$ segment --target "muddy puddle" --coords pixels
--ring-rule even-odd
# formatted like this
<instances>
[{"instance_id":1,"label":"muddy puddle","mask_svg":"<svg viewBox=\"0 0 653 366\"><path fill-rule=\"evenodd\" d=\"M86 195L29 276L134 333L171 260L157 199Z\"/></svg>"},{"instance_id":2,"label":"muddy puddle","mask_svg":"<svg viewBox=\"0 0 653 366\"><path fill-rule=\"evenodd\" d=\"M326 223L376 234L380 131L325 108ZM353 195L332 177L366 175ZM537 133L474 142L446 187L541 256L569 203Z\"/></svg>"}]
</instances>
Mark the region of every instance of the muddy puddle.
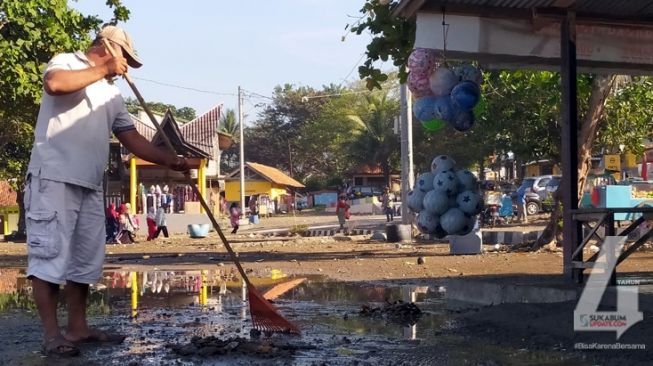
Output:
<instances>
[{"instance_id":1,"label":"muddy puddle","mask_svg":"<svg viewBox=\"0 0 653 366\"><path fill-rule=\"evenodd\" d=\"M274 303L285 317L295 323L302 331L301 336L278 334L261 334L253 330L242 282L235 273L222 270L165 271L159 270L140 272L118 271L105 273L102 282L91 289L89 315L92 324L128 335L126 341L119 346L82 348L82 356L72 360L60 360L44 357L39 353L41 333L29 282L20 270L1 269L2 278L10 278L0 297L0 357L5 365L324 365L575 365L582 364L556 349L544 352L494 345L479 338L455 331L458 325L454 314L446 309L444 297L445 288L434 280L430 286L401 285L389 283L356 283L334 282L318 276L286 276L281 272L252 273L252 281L262 294L276 285L293 281L290 285L275 293Z\"/></svg>"}]
</instances>

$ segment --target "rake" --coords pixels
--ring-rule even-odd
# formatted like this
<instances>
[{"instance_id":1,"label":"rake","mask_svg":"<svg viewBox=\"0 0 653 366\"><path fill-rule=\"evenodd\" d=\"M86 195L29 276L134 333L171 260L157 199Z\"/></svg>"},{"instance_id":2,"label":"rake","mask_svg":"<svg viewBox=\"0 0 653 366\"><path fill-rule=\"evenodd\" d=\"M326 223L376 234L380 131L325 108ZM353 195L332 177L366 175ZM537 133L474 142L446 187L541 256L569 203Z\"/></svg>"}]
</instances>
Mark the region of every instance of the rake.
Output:
<instances>
[{"instance_id":1,"label":"rake","mask_svg":"<svg viewBox=\"0 0 653 366\"><path fill-rule=\"evenodd\" d=\"M300 334L298 327L283 317L275 307L271 304L262 296L251 282L245 272L240 262L216 220L205 200L192 180L188 172L184 172L186 184L190 185L197 196L208 217L247 286L248 294L248 298L253 327L258 330L266 332L291 333ZM170 151L176 155L176 150L169 139L164 132L140 93L128 74L122 75L132 90L142 107L161 136L165 144ZM110 43L105 39L103 39L104 45L114 58L116 54Z\"/></svg>"}]
</instances>

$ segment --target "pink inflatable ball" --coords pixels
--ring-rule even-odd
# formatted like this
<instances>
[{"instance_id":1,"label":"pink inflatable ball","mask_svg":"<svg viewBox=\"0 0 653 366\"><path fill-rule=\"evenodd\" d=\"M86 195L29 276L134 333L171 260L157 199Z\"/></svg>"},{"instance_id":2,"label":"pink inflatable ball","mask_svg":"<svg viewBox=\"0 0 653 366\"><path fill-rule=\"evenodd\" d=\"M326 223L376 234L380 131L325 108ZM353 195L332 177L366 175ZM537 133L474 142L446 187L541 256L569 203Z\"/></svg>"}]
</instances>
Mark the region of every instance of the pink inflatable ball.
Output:
<instances>
[{"instance_id":1,"label":"pink inflatable ball","mask_svg":"<svg viewBox=\"0 0 653 366\"><path fill-rule=\"evenodd\" d=\"M430 87L433 95L437 97L449 95L454 86L459 82L459 78L455 75L453 71L445 67L439 67L431 74L429 79L430 83Z\"/></svg>"},{"instance_id":2,"label":"pink inflatable ball","mask_svg":"<svg viewBox=\"0 0 653 366\"><path fill-rule=\"evenodd\" d=\"M408 86L412 94L417 98L428 96L432 95L431 87L428 73L423 73L411 72L408 77Z\"/></svg>"},{"instance_id":3,"label":"pink inflatable ball","mask_svg":"<svg viewBox=\"0 0 653 366\"><path fill-rule=\"evenodd\" d=\"M424 48L416 48L410 53L408 60L407 65L412 74L413 72L427 74L427 75L431 73L435 66L435 54L432 50Z\"/></svg>"}]
</instances>

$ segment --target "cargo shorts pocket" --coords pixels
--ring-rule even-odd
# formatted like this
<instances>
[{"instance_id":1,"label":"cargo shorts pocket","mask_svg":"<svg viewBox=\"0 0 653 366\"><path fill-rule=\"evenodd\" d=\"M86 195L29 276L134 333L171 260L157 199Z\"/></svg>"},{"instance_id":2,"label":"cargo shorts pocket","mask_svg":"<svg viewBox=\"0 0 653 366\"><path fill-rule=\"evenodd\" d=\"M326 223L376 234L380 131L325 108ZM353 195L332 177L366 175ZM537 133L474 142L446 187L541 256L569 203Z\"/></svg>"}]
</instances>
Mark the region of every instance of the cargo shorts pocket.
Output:
<instances>
[{"instance_id":1,"label":"cargo shorts pocket","mask_svg":"<svg viewBox=\"0 0 653 366\"><path fill-rule=\"evenodd\" d=\"M35 211L26 213L27 234L28 252L29 255L42 258L54 258L59 254L61 243L58 234L56 211Z\"/></svg>"}]
</instances>

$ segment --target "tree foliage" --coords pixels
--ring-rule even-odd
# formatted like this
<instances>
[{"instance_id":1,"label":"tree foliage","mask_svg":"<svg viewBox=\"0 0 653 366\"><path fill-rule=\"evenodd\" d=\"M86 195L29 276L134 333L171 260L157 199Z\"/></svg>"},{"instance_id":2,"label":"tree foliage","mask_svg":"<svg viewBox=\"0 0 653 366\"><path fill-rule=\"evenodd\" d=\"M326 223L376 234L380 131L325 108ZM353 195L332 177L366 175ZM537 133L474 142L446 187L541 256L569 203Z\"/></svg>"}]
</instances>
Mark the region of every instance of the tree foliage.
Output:
<instances>
[{"instance_id":1,"label":"tree foliage","mask_svg":"<svg viewBox=\"0 0 653 366\"><path fill-rule=\"evenodd\" d=\"M186 107L178 108L174 105L160 102L146 102L146 104L151 111L161 114L165 114L167 110L170 110L176 121L181 124L189 122L197 117L195 109L191 107ZM137 114L139 110L143 110L140 104L135 98L127 97L125 101L128 111L133 114Z\"/></svg>"},{"instance_id":2,"label":"tree foliage","mask_svg":"<svg viewBox=\"0 0 653 366\"><path fill-rule=\"evenodd\" d=\"M382 2L378 0L367 0L360 11L363 15L349 30L359 35L366 31L370 33L372 38L366 49L367 60L358 69L360 78L365 80L367 88L371 90L375 88L381 89L381 83L388 79L388 74L374 65L376 61L387 61L392 58L393 63L399 70L399 78L402 83L406 80L408 73L406 67L408 57L412 49L415 37L415 23L400 17L393 17L392 12L399 2Z\"/></svg>"}]
</instances>

